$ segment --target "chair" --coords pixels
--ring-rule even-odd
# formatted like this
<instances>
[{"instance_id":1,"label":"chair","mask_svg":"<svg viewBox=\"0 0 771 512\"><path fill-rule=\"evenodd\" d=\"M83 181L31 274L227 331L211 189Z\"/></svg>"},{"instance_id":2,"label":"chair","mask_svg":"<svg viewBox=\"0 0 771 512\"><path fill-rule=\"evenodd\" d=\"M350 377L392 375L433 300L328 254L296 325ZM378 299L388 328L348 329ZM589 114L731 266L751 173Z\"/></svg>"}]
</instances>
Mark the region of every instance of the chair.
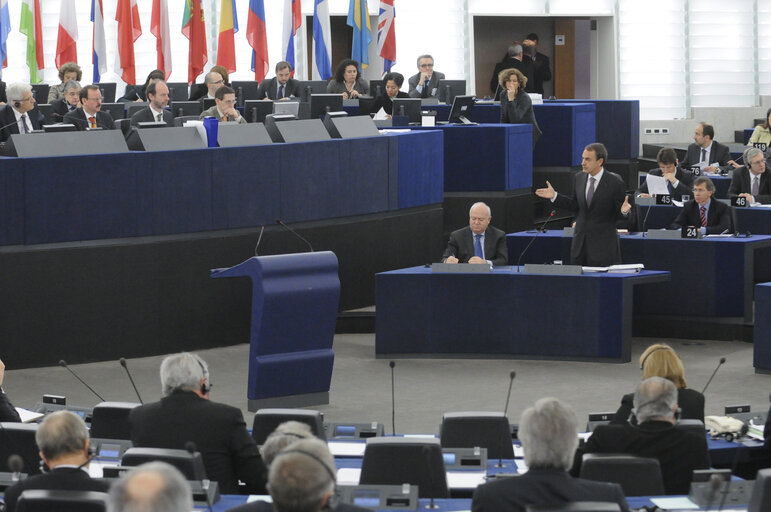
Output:
<instances>
[{"instance_id":1,"label":"chair","mask_svg":"<svg viewBox=\"0 0 771 512\"><path fill-rule=\"evenodd\" d=\"M453 412L444 414L440 430L440 440L442 448L471 448L476 447L487 448L488 458L493 459L497 458L514 459L514 453L512 444L511 429L508 419L502 412Z\"/></svg>"},{"instance_id":2,"label":"chair","mask_svg":"<svg viewBox=\"0 0 771 512\"><path fill-rule=\"evenodd\" d=\"M111 116L113 120L122 119L126 118L125 112L126 104L118 102L119 103L108 103L106 102L101 104L101 112L108 112Z\"/></svg>"},{"instance_id":3,"label":"chair","mask_svg":"<svg viewBox=\"0 0 771 512\"><path fill-rule=\"evenodd\" d=\"M149 106L149 102L133 102L128 104L126 110L126 118L129 119L137 112L146 108Z\"/></svg>"},{"instance_id":4,"label":"chair","mask_svg":"<svg viewBox=\"0 0 771 512\"><path fill-rule=\"evenodd\" d=\"M588 502L568 502L559 504L547 505L526 505L526 512L621 512L620 504L613 502Z\"/></svg>"},{"instance_id":5,"label":"chair","mask_svg":"<svg viewBox=\"0 0 771 512\"><path fill-rule=\"evenodd\" d=\"M134 447L127 450L121 460L121 465L127 467L138 466L145 463L155 461L160 461L165 462L177 468L184 475L187 480L199 481L207 478L202 456L200 452L190 452L186 450L159 448Z\"/></svg>"},{"instance_id":6,"label":"chair","mask_svg":"<svg viewBox=\"0 0 771 512\"><path fill-rule=\"evenodd\" d=\"M748 512L763 512L771 510L771 468L767 468L758 470L748 506Z\"/></svg>"},{"instance_id":7,"label":"chair","mask_svg":"<svg viewBox=\"0 0 771 512\"><path fill-rule=\"evenodd\" d=\"M102 94L102 99L104 103L112 103L116 101L116 83L108 83L101 83L93 84L98 86Z\"/></svg>"},{"instance_id":8,"label":"chair","mask_svg":"<svg viewBox=\"0 0 771 512\"><path fill-rule=\"evenodd\" d=\"M40 83L38 84L32 84L33 95L37 103L48 103L48 96L50 88L50 84Z\"/></svg>"},{"instance_id":9,"label":"chair","mask_svg":"<svg viewBox=\"0 0 771 512\"><path fill-rule=\"evenodd\" d=\"M657 459L639 457L621 454L584 454L579 477L586 479L620 484L626 496L653 496L665 494L661 472L659 463Z\"/></svg>"},{"instance_id":10,"label":"chair","mask_svg":"<svg viewBox=\"0 0 771 512\"><path fill-rule=\"evenodd\" d=\"M254 417L252 429L252 436L258 445L262 445L270 434L282 423L288 421L296 421L308 424L313 434L320 439L326 442L326 437L323 425L323 415L319 411L311 410L284 408L264 408L257 411Z\"/></svg>"},{"instance_id":11,"label":"chair","mask_svg":"<svg viewBox=\"0 0 771 512\"><path fill-rule=\"evenodd\" d=\"M131 439L129 422L128 418L131 411L140 405L139 403L119 402L102 402L94 407L91 425L90 435L92 438L109 439Z\"/></svg>"},{"instance_id":12,"label":"chair","mask_svg":"<svg viewBox=\"0 0 771 512\"><path fill-rule=\"evenodd\" d=\"M704 423L702 421L695 419L679 419L675 425L675 426L678 429L696 433L704 437L706 428Z\"/></svg>"},{"instance_id":13,"label":"chair","mask_svg":"<svg viewBox=\"0 0 771 512\"><path fill-rule=\"evenodd\" d=\"M252 80L254 81L233 81L231 86L236 92L236 97L239 105L243 107L245 100L255 100L259 99L258 96L259 82Z\"/></svg>"},{"instance_id":14,"label":"chair","mask_svg":"<svg viewBox=\"0 0 771 512\"><path fill-rule=\"evenodd\" d=\"M187 101L189 97L189 85L185 82L166 82L169 89L171 101Z\"/></svg>"},{"instance_id":15,"label":"chair","mask_svg":"<svg viewBox=\"0 0 771 512\"><path fill-rule=\"evenodd\" d=\"M174 113L175 117L190 116L198 116L202 112L201 105L200 101L175 101L169 105L170 110Z\"/></svg>"},{"instance_id":16,"label":"chair","mask_svg":"<svg viewBox=\"0 0 771 512\"><path fill-rule=\"evenodd\" d=\"M443 457L439 440L435 439L423 439L381 437L368 439L363 458L359 485L400 485L404 483L419 486L419 498L448 498L449 494Z\"/></svg>"},{"instance_id":17,"label":"chair","mask_svg":"<svg viewBox=\"0 0 771 512\"><path fill-rule=\"evenodd\" d=\"M52 490L25 490L19 496L15 511L20 512L106 512L108 503L108 493L88 491Z\"/></svg>"},{"instance_id":18,"label":"chair","mask_svg":"<svg viewBox=\"0 0 771 512\"><path fill-rule=\"evenodd\" d=\"M38 428L38 424L32 424L4 422L0 424L0 471L5 472L11 471L8 465L8 460L11 455L17 455L21 457L24 464L22 472L31 475L40 473L40 467L41 461L35 439L35 435Z\"/></svg>"}]
</instances>

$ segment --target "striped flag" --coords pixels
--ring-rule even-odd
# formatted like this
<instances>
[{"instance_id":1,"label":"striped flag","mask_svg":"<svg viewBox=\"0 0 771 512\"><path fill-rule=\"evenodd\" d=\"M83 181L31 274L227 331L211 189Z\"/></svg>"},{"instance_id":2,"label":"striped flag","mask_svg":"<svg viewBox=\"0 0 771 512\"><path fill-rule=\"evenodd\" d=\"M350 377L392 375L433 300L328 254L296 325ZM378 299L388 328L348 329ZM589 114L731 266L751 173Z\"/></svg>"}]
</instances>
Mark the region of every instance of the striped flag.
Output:
<instances>
[{"instance_id":1,"label":"striped flag","mask_svg":"<svg viewBox=\"0 0 771 512\"><path fill-rule=\"evenodd\" d=\"M255 73L255 80L262 81L268 72L269 66L265 13L263 0L250 0L249 7L246 38L253 50L251 68Z\"/></svg>"},{"instance_id":2,"label":"striped flag","mask_svg":"<svg viewBox=\"0 0 771 512\"><path fill-rule=\"evenodd\" d=\"M76 42L78 38L78 34L77 19L75 5L75 0L62 0L60 8L60 18L59 23L55 64L58 70L65 62L73 62L77 63L77 49Z\"/></svg>"},{"instance_id":3,"label":"striped flag","mask_svg":"<svg viewBox=\"0 0 771 512\"><path fill-rule=\"evenodd\" d=\"M283 46L284 60L288 62L294 70L295 66L295 37L298 29L301 25L302 21L301 16L301 7L300 0L285 0L285 4L283 24L283 39L282 37ZM294 71L292 71L293 77Z\"/></svg>"},{"instance_id":4,"label":"striped flag","mask_svg":"<svg viewBox=\"0 0 771 512\"><path fill-rule=\"evenodd\" d=\"M7 49L7 41L11 28L10 15L8 7L8 0L0 0L0 61L2 64L2 68L7 67L7 58L8 54ZM1 67L0 69L0 77L2 76Z\"/></svg>"},{"instance_id":5,"label":"striped flag","mask_svg":"<svg viewBox=\"0 0 771 512\"><path fill-rule=\"evenodd\" d=\"M350 0L347 24L353 28L353 35L352 54L351 58L360 62L363 70L369 66L368 46L372 40L370 19L368 13L367 0Z\"/></svg>"},{"instance_id":6,"label":"striped flag","mask_svg":"<svg viewBox=\"0 0 771 512\"><path fill-rule=\"evenodd\" d=\"M172 60L170 44L171 37L169 26L168 5L167 0L153 0L151 18L151 32L156 38L157 64L156 68L164 71L167 81L172 71Z\"/></svg>"},{"instance_id":7,"label":"striped flag","mask_svg":"<svg viewBox=\"0 0 771 512\"><path fill-rule=\"evenodd\" d=\"M107 69L106 62L106 49L103 10L102 0L92 0L91 11L91 20L93 24L92 49L93 77L93 83L99 83L102 74L106 73Z\"/></svg>"},{"instance_id":8,"label":"striped flag","mask_svg":"<svg viewBox=\"0 0 771 512\"><path fill-rule=\"evenodd\" d=\"M225 67L230 74L236 71L236 60L235 51L234 34L238 32L238 23L236 9L235 0L221 0L218 44L217 51L217 60L216 64Z\"/></svg>"},{"instance_id":9,"label":"striped flag","mask_svg":"<svg viewBox=\"0 0 771 512\"><path fill-rule=\"evenodd\" d=\"M128 84L136 84L136 64L134 54L134 42L141 36L142 32L137 4L137 0L118 0L115 19L118 24L118 55L116 61L116 68L121 69L121 79Z\"/></svg>"},{"instance_id":10,"label":"striped flag","mask_svg":"<svg viewBox=\"0 0 771 512\"><path fill-rule=\"evenodd\" d=\"M185 0L185 7L183 15L183 20L182 33L189 41L188 78L188 83L191 84L195 82L196 77L202 73L205 65L208 61L208 56L206 43L205 24L204 13L201 4L201 0Z\"/></svg>"},{"instance_id":11,"label":"striped flag","mask_svg":"<svg viewBox=\"0 0 771 512\"><path fill-rule=\"evenodd\" d=\"M21 10L20 32L27 36L27 46L26 59L30 72L30 83L38 83L42 81L42 77L38 75L39 70L44 69L44 64L43 41L40 12L39 0L23 0Z\"/></svg>"},{"instance_id":12,"label":"striped flag","mask_svg":"<svg viewBox=\"0 0 771 512\"><path fill-rule=\"evenodd\" d=\"M331 46L329 4L329 0L315 0L314 10L313 33L313 80L326 80L332 76L331 65Z\"/></svg>"},{"instance_id":13,"label":"striped flag","mask_svg":"<svg viewBox=\"0 0 771 512\"><path fill-rule=\"evenodd\" d=\"M383 72L388 73L396 62L395 25L395 9L394 4L395 0L380 0L380 6L378 22L378 37L377 41L379 54L383 59Z\"/></svg>"}]
</instances>

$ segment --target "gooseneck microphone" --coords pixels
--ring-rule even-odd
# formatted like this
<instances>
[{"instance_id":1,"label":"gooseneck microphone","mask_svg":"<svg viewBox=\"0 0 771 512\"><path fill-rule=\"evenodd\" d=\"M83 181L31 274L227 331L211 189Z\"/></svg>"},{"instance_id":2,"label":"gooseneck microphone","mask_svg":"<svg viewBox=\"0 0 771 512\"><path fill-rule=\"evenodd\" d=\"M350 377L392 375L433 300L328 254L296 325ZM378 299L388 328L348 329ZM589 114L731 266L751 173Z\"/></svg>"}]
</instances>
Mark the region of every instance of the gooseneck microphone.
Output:
<instances>
[{"instance_id":1,"label":"gooseneck microphone","mask_svg":"<svg viewBox=\"0 0 771 512\"><path fill-rule=\"evenodd\" d=\"M513 384L513 380L515 379L516 373L513 369L509 375L510 379L506 401L504 411L504 419L505 417L508 425L508 420L507 413L510 401L510 397ZM500 468L504 468L502 461L502 454L500 454L497 466L496 467ZM505 440L506 442L510 442L510 433Z\"/></svg>"},{"instance_id":2,"label":"gooseneck microphone","mask_svg":"<svg viewBox=\"0 0 771 512\"><path fill-rule=\"evenodd\" d=\"M206 501L207 506L207 510L210 512L212 511L212 505L210 501L208 491L209 485L209 481L202 479L199 482ZM191 441L187 441L184 446L184 448L189 454L194 455L198 451L195 443Z\"/></svg>"},{"instance_id":3,"label":"gooseneck microphone","mask_svg":"<svg viewBox=\"0 0 771 512\"><path fill-rule=\"evenodd\" d=\"M517 261L518 272L521 272L520 264L524 255L536 239L541 232L545 232L545 228L549 221L552 219L556 212L556 210L552 210L546 220L538 230L537 230L535 235L521 253Z\"/></svg>"},{"instance_id":4,"label":"gooseneck microphone","mask_svg":"<svg viewBox=\"0 0 771 512\"><path fill-rule=\"evenodd\" d=\"M429 484L430 502L425 508L430 509L435 509L440 508L434 503L435 485L434 476L431 470L431 449L427 446L422 446L422 452L424 456L426 464L427 475L429 480Z\"/></svg>"},{"instance_id":5,"label":"gooseneck microphone","mask_svg":"<svg viewBox=\"0 0 771 512\"><path fill-rule=\"evenodd\" d=\"M392 399L392 435L394 436L396 435L395 422L395 379L394 375L395 361L389 361L389 366L391 370L391 377Z\"/></svg>"},{"instance_id":6,"label":"gooseneck microphone","mask_svg":"<svg viewBox=\"0 0 771 512\"><path fill-rule=\"evenodd\" d=\"M718 364L707 382L703 389L701 393L704 394L704 393L712 381L715 375L721 366L726 362L726 358L725 357L721 357Z\"/></svg>"},{"instance_id":7,"label":"gooseneck microphone","mask_svg":"<svg viewBox=\"0 0 771 512\"><path fill-rule=\"evenodd\" d=\"M7 464L9 468L12 473L12 481L17 482L19 481L24 468L24 463L22 458L17 454L13 454L8 457Z\"/></svg>"},{"instance_id":8,"label":"gooseneck microphone","mask_svg":"<svg viewBox=\"0 0 771 512\"><path fill-rule=\"evenodd\" d=\"M65 360L60 360L58 365L66 369L79 381L89 390L102 401L106 400L101 396L90 386L73 371L67 364Z\"/></svg>"},{"instance_id":9,"label":"gooseneck microphone","mask_svg":"<svg viewBox=\"0 0 771 512\"><path fill-rule=\"evenodd\" d=\"M309 248L311 253L315 251L309 241L297 233L296 231L286 224L280 219L276 219L276 223L280 225L289 231L305 243Z\"/></svg>"},{"instance_id":10,"label":"gooseneck microphone","mask_svg":"<svg viewBox=\"0 0 771 512\"><path fill-rule=\"evenodd\" d=\"M121 357L119 361L120 365L124 368L129 379L140 403L144 405L144 403L139 393L131 374L127 366L125 358Z\"/></svg>"},{"instance_id":11,"label":"gooseneck microphone","mask_svg":"<svg viewBox=\"0 0 771 512\"><path fill-rule=\"evenodd\" d=\"M258 248L261 242L261 241L265 228L264 224L263 226L262 224L259 236L255 246L254 253L255 256L258 256Z\"/></svg>"}]
</instances>

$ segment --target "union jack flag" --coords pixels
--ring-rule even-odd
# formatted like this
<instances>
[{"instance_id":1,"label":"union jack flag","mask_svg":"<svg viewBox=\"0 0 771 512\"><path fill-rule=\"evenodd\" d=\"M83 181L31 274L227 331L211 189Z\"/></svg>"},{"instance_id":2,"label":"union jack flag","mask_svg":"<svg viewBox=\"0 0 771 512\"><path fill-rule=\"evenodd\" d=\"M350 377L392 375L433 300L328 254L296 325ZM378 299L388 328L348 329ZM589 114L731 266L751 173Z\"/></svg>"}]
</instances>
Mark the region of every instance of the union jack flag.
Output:
<instances>
[{"instance_id":1,"label":"union jack flag","mask_svg":"<svg viewBox=\"0 0 771 512\"><path fill-rule=\"evenodd\" d=\"M383 66L384 73L389 72L391 68L396 62L395 22L395 10L394 6L395 0L380 0L380 5L378 23L378 38L377 40L379 55L384 59Z\"/></svg>"}]
</instances>

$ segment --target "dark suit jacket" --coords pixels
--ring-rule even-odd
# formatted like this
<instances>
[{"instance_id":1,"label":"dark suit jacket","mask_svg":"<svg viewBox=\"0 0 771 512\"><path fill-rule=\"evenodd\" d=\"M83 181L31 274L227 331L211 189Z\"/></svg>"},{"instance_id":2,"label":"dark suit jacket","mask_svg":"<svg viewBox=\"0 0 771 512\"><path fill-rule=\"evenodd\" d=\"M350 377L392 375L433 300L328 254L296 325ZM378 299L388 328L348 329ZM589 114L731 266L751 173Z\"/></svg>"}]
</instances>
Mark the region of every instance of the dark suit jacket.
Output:
<instances>
[{"instance_id":1,"label":"dark suit jacket","mask_svg":"<svg viewBox=\"0 0 771 512\"><path fill-rule=\"evenodd\" d=\"M85 131L89 126L89 122L87 119L82 107L81 107L64 115L64 123L67 123L75 125L76 129L80 131ZM100 111L96 113L96 120L97 126L103 129L115 129L114 122L111 116L108 112L102 112Z\"/></svg>"},{"instance_id":2,"label":"dark suit jacket","mask_svg":"<svg viewBox=\"0 0 771 512\"><path fill-rule=\"evenodd\" d=\"M728 147L713 140L708 162L711 164L717 163L720 169L727 168L730 157L730 152ZM690 169L690 167L697 165L701 159L701 148L694 143L693 143L688 146L685 158L680 162L680 166L685 169Z\"/></svg>"},{"instance_id":3,"label":"dark suit jacket","mask_svg":"<svg viewBox=\"0 0 771 512\"><path fill-rule=\"evenodd\" d=\"M687 388L680 388L678 391L678 405L681 411L681 419L696 419L704 422L704 412L705 398L700 392ZM622 397L621 404L610 424L625 424L629 421L633 405L634 394L630 393Z\"/></svg>"},{"instance_id":4,"label":"dark suit jacket","mask_svg":"<svg viewBox=\"0 0 771 512\"><path fill-rule=\"evenodd\" d=\"M117 100L119 102L125 102L123 103L133 102L139 100L144 101L148 101L146 96L145 89L145 85L143 84L141 85L128 85L124 91L124 95Z\"/></svg>"},{"instance_id":5,"label":"dark suit jacket","mask_svg":"<svg viewBox=\"0 0 771 512\"><path fill-rule=\"evenodd\" d=\"M659 459L666 494L688 494L693 470L698 469L708 469L711 465L705 436L691 431L682 430L665 421L648 421L636 426L628 425L599 425L584 445L579 447L576 453L576 464L573 469L576 473L580 471L580 463L584 453L620 453Z\"/></svg>"},{"instance_id":6,"label":"dark suit jacket","mask_svg":"<svg viewBox=\"0 0 771 512\"><path fill-rule=\"evenodd\" d=\"M502 70L513 68L519 70L527 79L527 83L525 89L526 92L535 92L535 82L534 78L535 72L535 65L532 60L523 56L523 60L521 60L506 56L503 60L499 62L495 65L491 79L490 85L492 93L495 93L499 85L499 74Z\"/></svg>"},{"instance_id":7,"label":"dark suit jacket","mask_svg":"<svg viewBox=\"0 0 771 512\"><path fill-rule=\"evenodd\" d=\"M468 260L474 256L473 235L470 227L467 226L451 233L448 244L442 257L443 262L448 256L454 256L458 259L460 263L468 263ZM494 266L508 265L508 253L505 234L504 231L489 225L485 231L484 246L485 259L492 261Z\"/></svg>"},{"instance_id":8,"label":"dark suit jacket","mask_svg":"<svg viewBox=\"0 0 771 512\"><path fill-rule=\"evenodd\" d=\"M382 107L387 114L392 115L393 113L393 100L385 94L377 97L371 112L375 113L379 112ZM402 91L398 91L396 98L409 98L408 94Z\"/></svg>"},{"instance_id":9,"label":"dark suit jacket","mask_svg":"<svg viewBox=\"0 0 771 512\"><path fill-rule=\"evenodd\" d=\"M156 120L153 113L149 107L137 111L131 118L130 121L131 125L135 126L142 122L155 122ZM171 111L164 109L162 113L163 117L163 121L170 126L174 126L174 115Z\"/></svg>"},{"instance_id":10,"label":"dark suit jacket","mask_svg":"<svg viewBox=\"0 0 771 512\"><path fill-rule=\"evenodd\" d=\"M275 509L271 503L263 501L253 501L253 502L228 509L228 512L274 512ZM354 505L340 504L330 511L333 512L371 512L372 509L363 508Z\"/></svg>"},{"instance_id":11,"label":"dark suit jacket","mask_svg":"<svg viewBox=\"0 0 771 512\"><path fill-rule=\"evenodd\" d=\"M415 74L408 79L408 93L409 97L418 98L425 98L438 95L438 91L439 81L445 78L444 74L440 72L434 71L430 79L427 87L424 86L420 94L416 89L420 79L420 73Z\"/></svg>"},{"instance_id":12,"label":"dark suit jacket","mask_svg":"<svg viewBox=\"0 0 771 512\"><path fill-rule=\"evenodd\" d=\"M265 494L265 469L256 444L248 432L241 411L234 407L204 399L189 391L177 391L157 402L132 409L129 418L133 446L184 449L187 442L192 441L202 454L208 479L218 481L222 494L235 494L239 492L238 480L244 481L248 494Z\"/></svg>"},{"instance_id":13,"label":"dark suit jacket","mask_svg":"<svg viewBox=\"0 0 771 512\"><path fill-rule=\"evenodd\" d=\"M267 79L260 83L258 90L257 99L265 99L266 97L271 100L275 100L278 92L277 79L275 77L271 79ZM284 96L288 98L289 96L301 97L301 91L300 82L294 78L289 78L285 86Z\"/></svg>"},{"instance_id":14,"label":"dark suit jacket","mask_svg":"<svg viewBox=\"0 0 771 512\"><path fill-rule=\"evenodd\" d=\"M585 192L589 174L584 172L577 173L574 178L574 190L572 196L558 194L553 205L574 212L576 221L571 248L571 264L605 266L621 263L621 256L616 221L625 217L619 212L625 198L625 184L618 175L605 169L601 180L596 186L591 205L587 207Z\"/></svg>"},{"instance_id":15,"label":"dark suit jacket","mask_svg":"<svg viewBox=\"0 0 771 512\"><path fill-rule=\"evenodd\" d=\"M0 137L0 142L6 141L11 134L20 134L18 123L17 123L13 108L9 105L0 108ZM27 112L27 114L34 130L41 130L41 115L39 110L35 109Z\"/></svg>"},{"instance_id":16,"label":"dark suit jacket","mask_svg":"<svg viewBox=\"0 0 771 512\"><path fill-rule=\"evenodd\" d=\"M63 122L63 118L66 114L70 112L68 106L69 104L66 99L62 98L54 101L51 105L52 115L51 117L53 122Z\"/></svg>"},{"instance_id":17,"label":"dark suit jacket","mask_svg":"<svg viewBox=\"0 0 771 512\"><path fill-rule=\"evenodd\" d=\"M543 95L544 91L543 83L552 80L552 75L550 67L550 61L548 57L540 52L537 52L534 58L524 55L522 60L530 58L534 63L533 92Z\"/></svg>"},{"instance_id":18,"label":"dark suit jacket","mask_svg":"<svg viewBox=\"0 0 771 512\"><path fill-rule=\"evenodd\" d=\"M2 391L0 391L0 422L20 422L21 420L19 415L5 393Z\"/></svg>"},{"instance_id":19,"label":"dark suit jacket","mask_svg":"<svg viewBox=\"0 0 771 512\"><path fill-rule=\"evenodd\" d=\"M5 103L7 103L6 88L6 84L4 81L0 80L0 102Z\"/></svg>"},{"instance_id":20,"label":"dark suit jacket","mask_svg":"<svg viewBox=\"0 0 771 512\"><path fill-rule=\"evenodd\" d=\"M533 143L533 148L542 134L535 118L531 99L528 93L520 89L513 101L508 101L508 91L501 91L500 95L501 109L501 123L507 123L532 124L532 141Z\"/></svg>"},{"instance_id":21,"label":"dark suit jacket","mask_svg":"<svg viewBox=\"0 0 771 512\"><path fill-rule=\"evenodd\" d=\"M71 467L65 468L56 468L46 473L32 476L8 488L5 493L6 512L14 512L18 498L24 490L62 490L108 492L110 483L100 480L92 479L85 470Z\"/></svg>"},{"instance_id":22,"label":"dark suit jacket","mask_svg":"<svg viewBox=\"0 0 771 512\"><path fill-rule=\"evenodd\" d=\"M675 176L678 181L678 184L672 192L673 198L677 200L681 200L683 195L693 196L692 192L694 176L690 171L677 168L676 167ZM648 194L648 190L647 181L644 181L642 185L638 188L636 192L638 195L643 193ZM649 170L648 174L661 177L664 174L660 168Z\"/></svg>"},{"instance_id":23,"label":"dark suit jacket","mask_svg":"<svg viewBox=\"0 0 771 512\"><path fill-rule=\"evenodd\" d=\"M729 197L735 197L742 193L751 193L751 179L749 170L746 166L742 166L734 169L731 183L729 189ZM759 195L755 196L755 201L765 204L771 203L771 178L769 178L769 167L766 163L766 171L760 175L759 191Z\"/></svg>"},{"instance_id":24,"label":"dark suit jacket","mask_svg":"<svg viewBox=\"0 0 771 512\"><path fill-rule=\"evenodd\" d=\"M709 209L707 213L707 219L706 234L719 234L727 231L731 232L731 207L717 200L713 196L710 202ZM678 216L670 227L672 229L679 229L685 226L692 226L701 227L701 222L700 209L698 204L694 199L686 203Z\"/></svg>"},{"instance_id":25,"label":"dark suit jacket","mask_svg":"<svg viewBox=\"0 0 771 512\"><path fill-rule=\"evenodd\" d=\"M596 501L617 503L623 511L629 511L622 489L618 484L590 481L571 477L566 471L555 469L539 469L531 468L524 475L494 480L479 486L474 491L471 508L472 512L525 512L527 505L554 505L575 501Z\"/></svg>"}]
</instances>

